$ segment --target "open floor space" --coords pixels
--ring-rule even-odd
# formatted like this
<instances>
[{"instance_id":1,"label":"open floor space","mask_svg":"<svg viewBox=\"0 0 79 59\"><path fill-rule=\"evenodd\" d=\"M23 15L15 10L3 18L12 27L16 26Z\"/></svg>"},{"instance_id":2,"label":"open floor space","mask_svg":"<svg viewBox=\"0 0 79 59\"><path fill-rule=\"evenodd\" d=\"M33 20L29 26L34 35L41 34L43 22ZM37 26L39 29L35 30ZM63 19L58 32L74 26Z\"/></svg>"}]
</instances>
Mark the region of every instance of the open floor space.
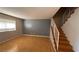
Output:
<instances>
[{"instance_id":1,"label":"open floor space","mask_svg":"<svg viewBox=\"0 0 79 59\"><path fill-rule=\"evenodd\" d=\"M12 51L16 52L15 51L25 52L23 51L28 52L50 52L55 51L53 49L50 41L49 38L42 37L28 36L24 36L26 35L22 36L19 36L10 40L8 40L8 41L1 44L0 45L0 51L5 51L3 52L7 51L5 52L9 51L14 52Z\"/></svg>"}]
</instances>

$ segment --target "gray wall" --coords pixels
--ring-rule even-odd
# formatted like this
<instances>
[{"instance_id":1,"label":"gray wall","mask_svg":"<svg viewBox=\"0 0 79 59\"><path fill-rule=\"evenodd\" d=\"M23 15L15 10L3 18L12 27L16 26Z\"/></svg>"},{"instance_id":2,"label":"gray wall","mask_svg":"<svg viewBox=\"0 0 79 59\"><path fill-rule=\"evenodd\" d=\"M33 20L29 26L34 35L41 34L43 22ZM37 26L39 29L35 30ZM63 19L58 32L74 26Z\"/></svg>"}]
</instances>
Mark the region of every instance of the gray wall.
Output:
<instances>
[{"instance_id":1,"label":"gray wall","mask_svg":"<svg viewBox=\"0 0 79 59\"><path fill-rule=\"evenodd\" d=\"M16 31L10 31L4 32L0 32L0 42L8 40L8 39L17 35L23 34L22 33L22 20L12 17L6 15L0 14L0 19L4 19L5 17L5 19L16 20Z\"/></svg>"},{"instance_id":2,"label":"gray wall","mask_svg":"<svg viewBox=\"0 0 79 59\"><path fill-rule=\"evenodd\" d=\"M24 23L24 34L29 34L34 35L32 34L36 35L40 35L49 36L50 26L50 20L48 19L42 19L40 20L25 20ZM27 25L28 23L32 24L32 28L28 28Z\"/></svg>"}]
</instances>

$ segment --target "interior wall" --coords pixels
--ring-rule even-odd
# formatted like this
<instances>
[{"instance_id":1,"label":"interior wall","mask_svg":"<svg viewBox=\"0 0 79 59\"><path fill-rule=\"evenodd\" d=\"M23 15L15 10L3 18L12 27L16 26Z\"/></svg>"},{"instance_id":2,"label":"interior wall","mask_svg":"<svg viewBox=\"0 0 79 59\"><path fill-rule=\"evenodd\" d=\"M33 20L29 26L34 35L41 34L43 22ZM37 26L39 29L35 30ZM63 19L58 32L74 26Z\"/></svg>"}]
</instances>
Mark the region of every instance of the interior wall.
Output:
<instances>
[{"instance_id":1,"label":"interior wall","mask_svg":"<svg viewBox=\"0 0 79 59\"><path fill-rule=\"evenodd\" d=\"M54 20L57 26L57 27L61 27L63 24L63 15L67 7L61 7L53 17Z\"/></svg>"},{"instance_id":2,"label":"interior wall","mask_svg":"<svg viewBox=\"0 0 79 59\"><path fill-rule=\"evenodd\" d=\"M2 14L0 14L0 19L4 19L15 20L16 22L16 31L12 31L0 32L0 42L2 42L8 40L8 39L17 35L23 34L22 33L22 20L9 16Z\"/></svg>"},{"instance_id":3,"label":"interior wall","mask_svg":"<svg viewBox=\"0 0 79 59\"><path fill-rule=\"evenodd\" d=\"M63 30L67 37L70 42L70 43L72 46L74 50L75 51L79 51L79 9L78 7L68 20L62 27Z\"/></svg>"},{"instance_id":4,"label":"interior wall","mask_svg":"<svg viewBox=\"0 0 79 59\"><path fill-rule=\"evenodd\" d=\"M57 15L59 16L55 16L54 19L55 22L58 27L61 27L62 25L62 15Z\"/></svg>"},{"instance_id":5,"label":"interior wall","mask_svg":"<svg viewBox=\"0 0 79 59\"><path fill-rule=\"evenodd\" d=\"M50 28L50 20L48 19L42 19L38 20L25 20L24 23L24 31L23 29L24 33L24 34L37 35L49 36ZM32 26L30 28L28 26ZM29 24L30 24L31 25L29 25Z\"/></svg>"}]
</instances>

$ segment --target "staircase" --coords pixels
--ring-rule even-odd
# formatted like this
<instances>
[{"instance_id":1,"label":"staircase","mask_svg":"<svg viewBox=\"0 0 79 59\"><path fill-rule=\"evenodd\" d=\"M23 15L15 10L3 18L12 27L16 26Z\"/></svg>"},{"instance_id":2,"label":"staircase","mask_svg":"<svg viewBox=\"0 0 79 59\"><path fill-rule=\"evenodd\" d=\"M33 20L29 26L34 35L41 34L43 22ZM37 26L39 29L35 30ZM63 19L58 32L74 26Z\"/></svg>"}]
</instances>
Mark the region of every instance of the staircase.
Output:
<instances>
[{"instance_id":1,"label":"staircase","mask_svg":"<svg viewBox=\"0 0 79 59\"><path fill-rule=\"evenodd\" d=\"M59 38L59 45L58 52L73 52L73 51L72 47L67 39L67 38L63 32L61 28L59 28L60 35Z\"/></svg>"},{"instance_id":2,"label":"staircase","mask_svg":"<svg viewBox=\"0 0 79 59\"><path fill-rule=\"evenodd\" d=\"M67 7L69 8L65 7L67 8L63 8L64 11L62 15L63 15L62 22L62 26L68 19L68 18L72 17L70 16L76 11L74 10L78 7L69 7L71 8Z\"/></svg>"},{"instance_id":3,"label":"staircase","mask_svg":"<svg viewBox=\"0 0 79 59\"><path fill-rule=\"evenodd\" d=\"M71 47L69 40L68 42L67 38L63 32L61 28L63 25L64 24L65 24L69 17L70 19L71 15L76 11L74 10L78 7L61 7L59 10L53 17L54 20L60 33L59 36L59 43L58 52L73 52L72 45Z\"/></svg>"},{"instance_id":4,"label":"staircase","mask_svg":"<svg viewBox=\"0 0 79 59\"><path fill-rule=\"evenodd\" d=\"M55 22L58 27L62 27L64 25L62 24L66 24L65 23L68 19L69 17L70 19L71 15L76 11L74 10L78 8L76 7L61 7L58 11L53 17Z\"/></svg>"}]
</instances>

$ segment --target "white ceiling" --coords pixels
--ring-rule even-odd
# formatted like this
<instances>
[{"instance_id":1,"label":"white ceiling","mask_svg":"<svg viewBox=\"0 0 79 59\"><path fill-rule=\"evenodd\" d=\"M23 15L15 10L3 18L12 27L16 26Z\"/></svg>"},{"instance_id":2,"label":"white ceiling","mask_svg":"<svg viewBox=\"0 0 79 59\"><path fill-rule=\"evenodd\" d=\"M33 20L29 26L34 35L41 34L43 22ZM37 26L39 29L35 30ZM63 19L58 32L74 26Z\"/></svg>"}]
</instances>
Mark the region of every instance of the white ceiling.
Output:
<instances>
[{"instance_id":1,"label":"white ceiling","mask_svg":"<svg viewBox=\"0 0 79 59\"><path fill-rule=\"evenodd\" d=\"M53 17L54 14L58 11L59 7L0 7L0 12L3 13L13 16L24 19L51 19L49 18Z\"/></svg>"}]
</instances>

